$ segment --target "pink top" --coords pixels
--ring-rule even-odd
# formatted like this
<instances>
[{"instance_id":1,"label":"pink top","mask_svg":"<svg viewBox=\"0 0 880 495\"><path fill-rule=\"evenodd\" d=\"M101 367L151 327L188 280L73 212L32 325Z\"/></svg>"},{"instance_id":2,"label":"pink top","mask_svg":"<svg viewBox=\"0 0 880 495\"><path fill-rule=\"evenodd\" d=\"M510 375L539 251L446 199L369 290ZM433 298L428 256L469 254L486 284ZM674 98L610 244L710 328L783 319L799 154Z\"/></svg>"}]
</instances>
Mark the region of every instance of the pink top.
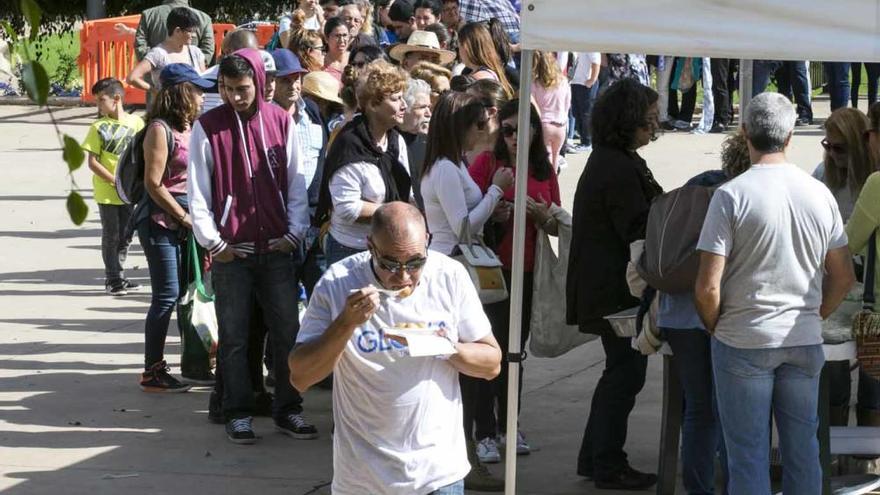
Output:
<instances>
[{"instance_id":1,"label":"pink top","mask_svg":"<svg viewBox=\"0 0 880 495\"><path fill-rule=\"evenodd\" d=\"M571 92L569 82L563 77L559 83L553 88L546 88L536 81L532 82L532 94L538 108L541 118L541 123L552 123L560 125L565 125L568 121L568 116L571 103Z\"/></svg>"},{"instance_id":2,"label":"pink top","mask_svg":"<svg viewBox=\"0 0 880 495\"><path fill-rule=\"evenodd\" d=\"M169 151L170 155L168 160L165 174L162 183L172 196L182 196L187 194L187 171L188 153L191 130L180 132L172 128L172 133L174 141L174 149ZM176 229L179 223L159 208L156 208L151 216L156 223L166 228L172 229ZM162 126L159 122L150 122L150 126Z\"/></svg>"},{"instance_id":3,"label":"pink top","mask_svg":"<svg viewBox=\"0 0 880 495\"><path fill-rule=\"evenodd\" d=\"M492 179L497 168L509 166L505 163L495 160L492 152L484 152L478 156L470 166L468 172L484 194L492 184ZM555 204L561 207L561 202L559 186L555 171L551 169L551 174L547 180L539 181L532 176L528 177L527 195L533 199ZM524 271L529 272L534 271L534 262L538 231L534 223L527 220L524 253ZM512 265L513 231L513 216L506 223L504 235L498 247L498 255L505 269L510 270ZM503 199L510 202L515 200L515 188L510 188L505 192ZM514 166L514 175L516 170Z\"/></svg>"}]
</instances>

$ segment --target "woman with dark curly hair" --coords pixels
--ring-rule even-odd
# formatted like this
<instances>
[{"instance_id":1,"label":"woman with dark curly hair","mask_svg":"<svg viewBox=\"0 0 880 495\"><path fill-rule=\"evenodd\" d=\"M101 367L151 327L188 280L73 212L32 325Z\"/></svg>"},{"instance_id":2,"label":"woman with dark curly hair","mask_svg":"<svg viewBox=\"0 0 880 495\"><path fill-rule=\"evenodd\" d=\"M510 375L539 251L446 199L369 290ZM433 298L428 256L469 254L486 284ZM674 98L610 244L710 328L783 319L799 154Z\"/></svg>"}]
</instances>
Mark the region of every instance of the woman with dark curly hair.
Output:
<instances>
[{"instance_id":1,"label":"woman with dark curly hair","mask_svg":"<svg viewBox=\"0 0 880 495\"><path fill-rule=\"evenodd\" d=\"M168 64L160 74L162 88L157 94L147 118L149 122L143 142L144 162L144 187L149 197L145 207L139 208L134 220L147 261L152 289L151 303L145 320L145 370L141 376L140 387L147 392L186 392L190 387L169 374L164 355L165 342L171 316L180 294L179 274L182 242L191 234L192 222L188 211L187 180L188 151L192 124L200 113L203 102L203 90L213 86L212 82L201 78L193 68L186 64ZM191 381L212 381L208 370L203 376L185 377ZM168 131L173 139L173 148L169 148Z\"/></svg>"},{"instance_id":2,"label":"woman with dark curly hair","mask_svg":"<svg viewBox=\"0 0 880 495\"><path fill-rule=\"evenodd\" d=\"M630 338L618 337L603 317L637 305L639 301L630 294L626 280L626 270L631 242L644 238L647 217L651 200L663 191L637 151L655 138L658 127L658 93L632 79L624 79L610 87L596 102L592 117L592 136L594 149L579 180L573 204L572 237L567 282L567 319L569 324L578 324L582 332L599 335L606 355L605 369L596 387L578 459L578 475L594 478L597 489L644 489L656 483L656 475L639 472L629 466L624 448L628 418L645 380L647 358L631 347Z\"/></svg>"}]
</instances>

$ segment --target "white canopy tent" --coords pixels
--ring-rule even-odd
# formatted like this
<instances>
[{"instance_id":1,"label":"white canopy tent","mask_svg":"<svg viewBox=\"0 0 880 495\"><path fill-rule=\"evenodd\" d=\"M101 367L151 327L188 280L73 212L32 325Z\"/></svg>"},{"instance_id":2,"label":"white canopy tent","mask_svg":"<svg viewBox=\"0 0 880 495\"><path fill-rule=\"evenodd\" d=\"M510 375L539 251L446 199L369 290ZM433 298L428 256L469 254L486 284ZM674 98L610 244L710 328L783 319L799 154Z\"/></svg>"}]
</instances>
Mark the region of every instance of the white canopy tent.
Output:
<instances>
[{"instance_id":1,"label":"white canopy tent","mask_svg":"<svg viewBox=\"0 0 880 495\"><path fill-rule=\"evenodd\" d=\"M522 8L521 38L522 58L520 85L518 129L529 127L529 113L524 111L531 102L532 51L583 51L609 53L645 53L684 56L744 59L852 61L880 62L880 0L638 0L524 0ZM507 495L516 494L516 441L518 408L519 360L515 357L509 363L505 489ZM523 289L523 248L525 240L527 173L518 173L516 177L516 196L514 214L514 244L511 301L521 301ZM521 306L511 303L508 356L520 356ZM518 133L517 170L528 170L529 133ZM744 63L741 69L741 100L747 102L751 95L751 63Z\"/></svg>"}]
</instances>

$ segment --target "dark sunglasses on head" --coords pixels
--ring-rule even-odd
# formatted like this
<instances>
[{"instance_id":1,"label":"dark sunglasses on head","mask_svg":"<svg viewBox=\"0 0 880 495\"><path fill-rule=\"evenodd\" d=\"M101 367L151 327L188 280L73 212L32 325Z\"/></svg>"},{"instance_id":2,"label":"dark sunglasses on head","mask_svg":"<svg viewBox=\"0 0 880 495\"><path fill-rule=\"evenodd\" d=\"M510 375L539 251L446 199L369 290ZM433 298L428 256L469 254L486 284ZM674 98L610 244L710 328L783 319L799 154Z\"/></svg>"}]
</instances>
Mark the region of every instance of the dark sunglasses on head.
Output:
<instances>
[{"instance_id":1,"label":"dark sunglasses on head","mask_svg":"<svg viewBox=\"0 0 880 495\"><path fill-rule=\"evenodd\" d=\"M821 142L822 147L827 151L840 154L842 153L846 153L847 149L846 146L835 144L830 143L827 139L823 139Z\"/></svg>"},{"instance_id":2,"label":"dark sunglasses on head","mask_svg":"<svg viewBox=\"0 0 880 495\"><path fill-rule=\"evenodd\" d=\"M502 135L505 137L512 137L516 135L518 130L516 127L514 127L507 125L502 125L500 130L501 130Z\"/></svg>"}]
</instances>

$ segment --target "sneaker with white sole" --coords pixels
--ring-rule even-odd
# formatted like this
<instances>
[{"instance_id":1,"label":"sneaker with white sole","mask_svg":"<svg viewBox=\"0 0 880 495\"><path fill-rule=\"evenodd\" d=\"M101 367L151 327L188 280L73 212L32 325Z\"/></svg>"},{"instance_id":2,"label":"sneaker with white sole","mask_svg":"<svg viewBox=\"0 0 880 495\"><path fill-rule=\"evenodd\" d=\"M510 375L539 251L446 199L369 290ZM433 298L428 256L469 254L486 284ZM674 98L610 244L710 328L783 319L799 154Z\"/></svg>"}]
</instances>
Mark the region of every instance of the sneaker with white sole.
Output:
<instances>
[{"instance_id":1,"label":"sneaker with white sole","mask_svg":"<svg viewBox=\"0 0 880 495\"><path fill-rule=\"evenodd\" d=\"M302 414L297 414L291 413L276 421L276 427L280 432L297 439L314 439L318 437L317 429L311 424L306 421Z\"/></svg>"},{"instance_id":2,"label":"sneaker with white sole","mask_svg":"<svg viewBox=\"0 0 880 495\"><path fill-rule=\"evenodd\" d=\"M530 447L521 431L517 430L517 436L516 451L517 455L529 455L531 451L531 447ZM506 443L505 435L501 434L499 436L498 445L505 445Z\"/></svg>"},{"instance_id":3,"label":"sneaker with white sole","mask_svg":"<svg viewBox=\"0 0 880 495\"><path fill-rule=\"evenodd\" d=\"M233 419L226 423L226 431L227 437L232 443L247 445L254 444L256 441L256 437L252 425L253 418L249 416L248 417Z\"/></svg>"},{"instance_id":4,"label":"sneaker with white sole","mask_svg":"<svg viewBox=\"0 0 880 495\"><path fill-rule=\"evenodd\" d=\"M486 437L479 441L476 446L476 450L477 456L480 462L488 464L499 463L501 458L496 441L490 437Z\"/></svg>"}]
</instances>

